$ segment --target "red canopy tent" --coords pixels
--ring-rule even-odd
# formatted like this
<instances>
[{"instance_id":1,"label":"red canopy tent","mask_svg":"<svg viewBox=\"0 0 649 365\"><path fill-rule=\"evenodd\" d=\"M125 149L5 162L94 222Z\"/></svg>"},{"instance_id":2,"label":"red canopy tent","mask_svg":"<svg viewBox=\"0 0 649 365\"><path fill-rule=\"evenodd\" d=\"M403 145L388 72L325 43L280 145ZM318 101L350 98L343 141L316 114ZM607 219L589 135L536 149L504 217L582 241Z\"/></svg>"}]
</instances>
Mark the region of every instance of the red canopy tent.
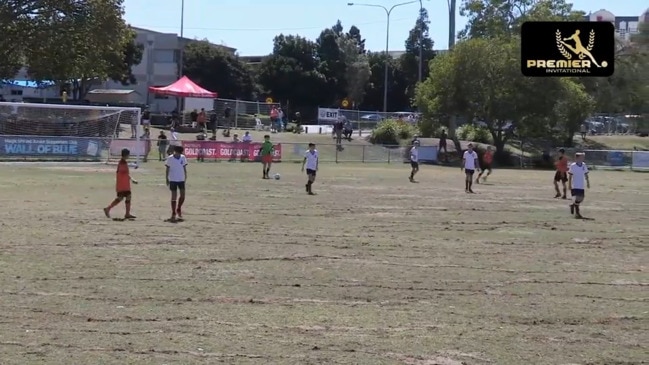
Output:
<instances>
[{"instance_id":1,"label":"red canopy tent","mask_svg":"<svg viewBox=\"0 0 649 365\"><path fill-rule=\"evenodd\" d=\"M148 91L155 94L181 97L204 98L217 98L217 93L206 90L196 84L187 77L184 76L172 84L164 87L149 87Z\"/></svg>"}]
</instances>

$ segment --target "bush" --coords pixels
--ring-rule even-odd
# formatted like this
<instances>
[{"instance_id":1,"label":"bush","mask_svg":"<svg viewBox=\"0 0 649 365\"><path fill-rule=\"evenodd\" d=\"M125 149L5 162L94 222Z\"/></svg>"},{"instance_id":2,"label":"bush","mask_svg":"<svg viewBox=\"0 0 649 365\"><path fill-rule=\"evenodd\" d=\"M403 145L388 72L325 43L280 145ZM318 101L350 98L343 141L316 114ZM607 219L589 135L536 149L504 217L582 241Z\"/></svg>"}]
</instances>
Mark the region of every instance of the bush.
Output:
<instances>
[{"instance_id":1,"label":"bush","mask_svg":"<svg viewBox=\"0 0 649 365\"><path fill-rule=\"evenodd\" d=\"M478 143L491 144L491 137L490 133L486 128L477 126L470 124L466 124L459 127L456 131L457 136L460 140L477 142Z\"/></svg>"},{"instance_id":2,"label":"bush","mask_svg":"<svg viewBox=\"0 0 649 365\"><path fill-rule=\"evenodd\" d=\"M399 145L401 140L411 139L416 133L416 128L407 122L403 122L392 120L387 120L378 124L376 128L372 132L370 139L370 142L375 144L390 145L394 146Z\"/></svg>"}]
</instances>

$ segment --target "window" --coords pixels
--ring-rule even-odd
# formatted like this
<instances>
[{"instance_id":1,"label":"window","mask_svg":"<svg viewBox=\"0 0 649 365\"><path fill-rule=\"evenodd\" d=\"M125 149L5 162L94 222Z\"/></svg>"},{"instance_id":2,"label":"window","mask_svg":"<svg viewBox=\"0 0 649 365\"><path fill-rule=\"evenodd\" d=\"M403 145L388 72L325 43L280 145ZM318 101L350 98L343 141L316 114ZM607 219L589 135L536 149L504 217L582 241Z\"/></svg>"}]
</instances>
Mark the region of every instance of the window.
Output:
<instances>
[{"instance_id":1,"label":"window","mask_svg":"<svg viewBox=\"0 0 649 365\"><path fill-rule=\"evenodd\" d=\"M154 56L153 54L154 62L157 63L175 63L176 61L176 51L174 50L154 50Z\"/></svg>"},{"instance_id":2,"label":"window","mask_svg":"<svg viewBox=\"0 0 649 365\"><path fill-rule=\"evenodd\" d=\"M11 90L11 95L14 96L22 96L23 94L23 90Z\"/></svg>"}]
</instances>

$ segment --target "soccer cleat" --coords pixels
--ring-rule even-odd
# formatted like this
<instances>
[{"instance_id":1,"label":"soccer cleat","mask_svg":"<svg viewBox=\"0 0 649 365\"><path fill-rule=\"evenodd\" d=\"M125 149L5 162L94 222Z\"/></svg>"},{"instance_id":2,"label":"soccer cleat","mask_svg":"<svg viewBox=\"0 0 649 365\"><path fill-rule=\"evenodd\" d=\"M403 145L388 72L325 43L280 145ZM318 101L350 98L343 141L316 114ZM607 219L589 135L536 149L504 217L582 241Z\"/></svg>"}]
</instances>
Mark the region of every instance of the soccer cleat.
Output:
<instances>
[{"instance_id":1,"label":"soccer cleat","mask_svg":"<svg viewBox=\"0 0 649 365\"><path fill-rule=\"evenodd\" d=\"M560 198L561 196L561 194L557 193L554 198Z\"/></svg>"},{"instance_id":2,"label":"soccer cleat","mask_svg":"<svg viewBox=\"0 0 649 365\"><path fill-rule=\"evenodd\" d=\"M468 192L472 194L474 194L474 191L471 189L469 189Z\"/></svg>"},{"instance_id":3,"label":"soccer cleat","mask_svg":"<svg viewBox=\"0 0 649 365\"><path fill-rule=\"evenodd\" d=\"M310 192L309 190L308 195L317 195L311 191Z\"/></svg>"},{"instance_id":4,"label":"soccer cleat","mask_svg":"<svg viewBox=\"0 0 649 365\"><path fill-rule=\"evenodd\" d=\"M124 219L136 219L136 216L129 214L128 214L124 216Z\"/></svg>"},{"instance_id":5,"label":"soccer cleat","mask_svg":"<svg viewBox=\"0 0 649 365\"><path fill-rule=\"evenodd\" d=\"M575 213L575 218L578 219L583 219L583 216L581 214L577 213L576 215Z\"/></svg>"},{"instance_id":6,"label":"soccer cleat","mask_svg":"<svg viewBox=\"0 0 649 365\"><path fill-rule=\"evenodd\" d=\"M561 198L565 200L566 198L567 200L567 196L564 194Z\"/></svg>"},{"instance_id":7,"label":"soccer cleat","mask_svg":"<svg viewBox=\"0 0 649 365\"><path fill-rule=\"evenodd\" d=\"M109 208L103 208L103 211L106 217L109 218L110 218L110 212Z\"/></svg>"}]
</instances>

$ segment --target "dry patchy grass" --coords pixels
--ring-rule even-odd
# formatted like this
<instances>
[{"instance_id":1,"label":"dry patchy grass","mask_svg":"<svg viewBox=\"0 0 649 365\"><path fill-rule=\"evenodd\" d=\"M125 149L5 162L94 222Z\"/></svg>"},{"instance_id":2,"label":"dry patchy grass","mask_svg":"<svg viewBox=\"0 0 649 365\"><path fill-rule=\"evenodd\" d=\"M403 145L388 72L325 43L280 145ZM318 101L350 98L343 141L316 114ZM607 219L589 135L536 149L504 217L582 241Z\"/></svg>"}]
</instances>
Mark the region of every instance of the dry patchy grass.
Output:
<instances>
[{"instance_id":1,"label":"dry patchy grass","mask_svg":"<svg viewBox=\"0 0 649 365\"><path fill-rule=\"evenodd\" d=\"M594 171L584 211L594 221L569 220L566 202L552 199L551 172L496 171L488 185L476 185L477 195L464 194L460 169L423 167L419 184L407 183L407 166L322 165L313 197L304 195L304 177L295 164L275 165L283 180L261 181L259 164L191 164L185 223L163 223L168 214L168 190L163 186L162 166L152 161L133 174L142 182L134 188L134 211L138 221L116 222L104 218L100 208L113 199L113 167L78 165L5 165L0 180L1 221L0 264L0 357L2 364L405 364L417 365L554 364L640 364L647 360L649 231L646 221L649 193L646 175Z\"/></svg>"}]
</instances>

